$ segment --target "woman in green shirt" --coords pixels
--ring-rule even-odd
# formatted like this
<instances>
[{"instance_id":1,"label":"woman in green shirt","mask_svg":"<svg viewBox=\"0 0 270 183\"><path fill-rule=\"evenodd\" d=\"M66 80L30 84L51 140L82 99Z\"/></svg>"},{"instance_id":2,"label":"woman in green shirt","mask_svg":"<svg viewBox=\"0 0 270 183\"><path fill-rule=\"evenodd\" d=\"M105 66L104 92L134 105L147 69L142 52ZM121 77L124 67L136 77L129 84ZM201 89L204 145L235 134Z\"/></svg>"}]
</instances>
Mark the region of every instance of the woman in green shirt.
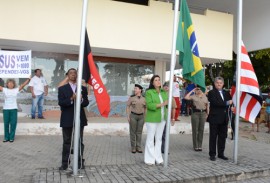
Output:
<instances>
[{"instance_id":1,"label":"woman in green shirt","mask_svg":"<svg viewBox=\"0 0 270 183\"><path fill-rule=\"evenodd\" d=\"M162 154L161 153L161 149L162 135L165 124L165 121L167 117L167 110L166 106L168 103L168 97L167 92L162 89L161 88L161 83L160 78L158 75L154 75L150 80L150 84L145 96L146 102L147 111L146 114L145 121L147 129L147 135L145 148L145 152L144 161L147 165L162 164L163 162ZM155 139L155 144L154 142Z\"/></svg>"}]
</instances>

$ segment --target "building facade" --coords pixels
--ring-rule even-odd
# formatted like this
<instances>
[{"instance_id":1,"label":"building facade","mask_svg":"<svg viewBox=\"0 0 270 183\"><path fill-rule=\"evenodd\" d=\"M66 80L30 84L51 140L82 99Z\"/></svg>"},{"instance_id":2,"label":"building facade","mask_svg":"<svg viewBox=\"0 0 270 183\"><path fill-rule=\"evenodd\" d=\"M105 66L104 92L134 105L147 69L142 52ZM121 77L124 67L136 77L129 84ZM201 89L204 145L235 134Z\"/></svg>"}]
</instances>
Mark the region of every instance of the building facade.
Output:
<instances>
[{"instance_id":1,"label":"building facade","mask_svg":"<svg viewBox=\"0 0 270 183\"><path fill-rule=\"evenodd\" d=\"M150 0L148 6L139 5L108 0L89 0L87 22L87 28L93 54L101 76L111 98L111 111L110 116L125 116L126 101L131 94L135 83L139 83L147 88L152 74L159 74L163 82L170 62L173 27L173 15L172 4ZM32 69L41 68L49 86L49 94L45 101L45 109L48 114L52 111L59 111L57 100L57 85L65 76L66 71L70 68L78 68L78 60L82 7L82 1L74 0L16 0L10 1L0 0L1 6L0 17L6 17L1 19L0 43L0 49L7 50L32 50ZM192 14L193 22L195 29L201 58L204 64L216 61L230 60L232 56L233 34L233 15L225 13L207 10L202 14ZM21 112L29 115L31 104L31 96L27 89L20 95L18 104ZM90 116L99 116L93 95L90 93L90 104L87 109ZM0 94L0 107L3 102L2 94ZM21 83L25 80L18 77L17 82Z\"/></svg>"}]
</instances>

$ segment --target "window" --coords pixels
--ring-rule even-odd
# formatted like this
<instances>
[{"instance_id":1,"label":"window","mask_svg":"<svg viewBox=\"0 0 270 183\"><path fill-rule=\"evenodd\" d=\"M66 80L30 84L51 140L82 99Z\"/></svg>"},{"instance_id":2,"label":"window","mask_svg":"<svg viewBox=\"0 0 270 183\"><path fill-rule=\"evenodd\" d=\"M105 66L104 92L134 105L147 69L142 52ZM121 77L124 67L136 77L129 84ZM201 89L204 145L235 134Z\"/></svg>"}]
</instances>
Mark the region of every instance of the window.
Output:
<instances>
[{"instance_id":1,"label":"window","mask_svg":"<svg viewBox=\"0 0 270 183\"><path fill-rule=\"evenodd\" d=\"M95 62L100 75L103 82L111 98L111 109L110 116L118 117L127 115L125 113L126 103L129 97L133 92L135 83L141 84L144 88L148 88L150 80L154 72L154 61L150 61L130 59L103 57L94 57ZM43 75L48 83L49 89L49 94L45 97L44 110L48 116L53 116L55 110L59 114L58 97L57 99L58 91L57 85L65 78L65 73L71 68L78 69L78 55L54 53L32 52L32 76L34 76L34 70L38 68L42 70ZM30 113L32 98L29 88L25 87L25 89L18 97L18 102L19 112L21 112L29 115ZM90 103L87 108L88 112L87 117L99 116L99 114L93 94L93 92L90 92ZM21 84L27 79L25 78L16 79L17 84ZM0 102L3 102L2 92L0 94ZM3 85L6 79L0 80L0 84Z\"/></svg>"}]
</instances>

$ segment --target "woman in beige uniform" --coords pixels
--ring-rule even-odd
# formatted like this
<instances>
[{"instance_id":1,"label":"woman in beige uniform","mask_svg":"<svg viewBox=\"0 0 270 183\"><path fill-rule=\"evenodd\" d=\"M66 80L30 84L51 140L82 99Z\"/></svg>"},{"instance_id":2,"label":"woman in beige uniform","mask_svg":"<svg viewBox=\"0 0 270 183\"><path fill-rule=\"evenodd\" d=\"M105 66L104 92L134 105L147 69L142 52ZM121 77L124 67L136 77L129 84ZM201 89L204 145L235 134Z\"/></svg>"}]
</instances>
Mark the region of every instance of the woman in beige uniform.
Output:
<instances>
[{"instance_id":1,"label":"woman in beige uniform","mask_svg":"<svg viewBox=\"0 0 270 183\"><path fill-rule=\"evenodd\" d=\"M130 134L131 148L131 152L134 153L139 152L137 153L142 153L141 142L142 133L144 124L144 115L146 107L146 104L145 99L142 95L143 87L137 84L136 83L134 89L135 95L131 96L128 101L126 110L129 123Z\"/></svg>"},{"instance_id":2,"label":"woman in beige uniform","mask_svg":"<svg viewBox=\"0 0 270 183\"><path fill-rule=\"evenodd\" d=\"M186 95L185 98L187 100L192 100L193 102L192 113L191 117L192 129L193 143L193 147L195 151L202 151L202 145L203 139L204 129L206 118L209 112L208 109L208 100L206 96L201 90L199 87L195 88ZM195 93L195 94L192 93L196 92Z\"/></svg>"}]
</instances>

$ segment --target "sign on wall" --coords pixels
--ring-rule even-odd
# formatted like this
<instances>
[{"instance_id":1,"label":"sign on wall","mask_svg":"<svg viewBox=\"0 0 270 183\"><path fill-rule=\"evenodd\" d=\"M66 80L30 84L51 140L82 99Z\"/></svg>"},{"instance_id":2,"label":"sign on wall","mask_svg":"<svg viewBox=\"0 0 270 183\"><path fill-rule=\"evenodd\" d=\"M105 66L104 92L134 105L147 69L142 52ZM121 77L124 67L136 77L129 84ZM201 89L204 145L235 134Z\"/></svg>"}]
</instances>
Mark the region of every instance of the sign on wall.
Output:
<instances>
[{"instance_id":1,"label":"sign on wall","mask_svg":"<svg viewBox=\"0 0 270 183\"><path fill-rule=\"evenodd\" d=\"M32 60L31 54L31 50L25 51L8 51L0 50L0 78L28 78L31 74L31 58Z\"/></svg>"}]
</instances>

